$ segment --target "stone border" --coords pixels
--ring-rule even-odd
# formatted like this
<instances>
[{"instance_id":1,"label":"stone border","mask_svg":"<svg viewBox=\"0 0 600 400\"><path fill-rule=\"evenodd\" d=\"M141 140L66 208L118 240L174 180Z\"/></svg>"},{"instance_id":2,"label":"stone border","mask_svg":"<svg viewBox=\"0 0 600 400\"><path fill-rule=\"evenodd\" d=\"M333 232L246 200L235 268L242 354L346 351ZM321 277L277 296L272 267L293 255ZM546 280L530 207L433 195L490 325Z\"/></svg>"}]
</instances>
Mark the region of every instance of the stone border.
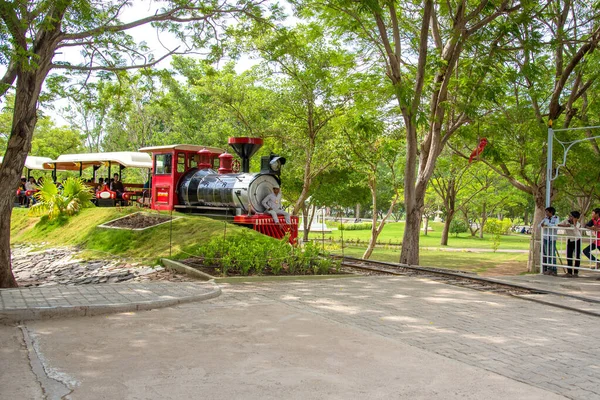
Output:
<instances>
[{"instance_id":1,"label":"stone border","mask_svg":"<svg viewBox=\"0 0 600 400\"><path fill-rule=\"evenodd\" d=\"M160 260L165 268L189 275L204 280L226 283L260 282L263 281L278 281L301 280L318 280L344 278L361 278L364 276L351 274L308 275L266 275L246 276L224 277L215 277L177 261L164 258Z\"/></svg>"},{"instance_id":2,"label":"stone border","mask_svg":"<svg viewBox=\"0 0 600 400\"><path fill-rule=\"evenodd\" d=\"M218 277L214 277L208 274L186 265L180 262L173 260L162 258L161 261L162 265L168 270L172 270L178 272L206 281L219 279Z\"/></svg>"},{"instance_id":3,"label":"stone border","mask_svg":"<svg viewBox=\"0 0 600 400\"><path fill-rule=\"evenodd\" d=\"M76 317L93 316L107 314L127 312L140 311L168 307L190 302L207 300L218 297L222 292L219 286L213 283L213 290L207 293L175 299L155 300L115 304L100 304L85 306L67 306L47 307L25 308L0 311L0 324L13 323L23 321L69 317Z\"/></svg>"},{"instance_id":4,"label":"stone border","mask_svg":"<svg viewBox=\"0 0 600 400\"><path fill-rule=\"evenodd\" d=\"M117 229L133 231L142 231L148 229L154 228L163 224L171 222L182 217L179 216L171 216L171 219L165 221L148 227L142 228L126 228L122 227L108 226L107 224L126 218L130 217L137 214L145 214L150 215L150 214L139 211L134 213L109 221L103 224L97 226L97 228L113 229Z\"/></svg>"}]
</instances>

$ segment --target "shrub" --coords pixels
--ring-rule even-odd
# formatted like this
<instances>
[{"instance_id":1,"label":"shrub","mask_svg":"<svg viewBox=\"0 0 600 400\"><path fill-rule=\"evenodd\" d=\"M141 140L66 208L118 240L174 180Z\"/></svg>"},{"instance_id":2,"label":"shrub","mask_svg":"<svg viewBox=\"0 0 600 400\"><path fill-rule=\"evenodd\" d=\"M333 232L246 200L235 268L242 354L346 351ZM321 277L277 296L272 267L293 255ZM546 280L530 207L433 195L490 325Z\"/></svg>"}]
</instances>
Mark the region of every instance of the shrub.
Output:
<instances>
[{"instance_id":1,"label":"shrub","mask_svg":"<svg viewBox=\"0 0 600 400\"><path fill-rule=\"evenodd\" d=\"M467 232L468 228L466 223L463 220L459 219L453 219L450 224L449 229L450 234L455 234L456 237L460 233L462 233Z\"/></svg>"},{"instance_id":2,"label":"shrub","mask_svg":"<svg viewBox=\"0 0 600 400\"><path fill-rule=\"evenodd\" d=\"M197 254L204 259L204 265L214 265L221 270L223 275L243 275L260 274L270 270L271 274L278 275L283 272L291 274L327 274L333 268L337 268L335 262L328 257L319 254L320 250L319 244L307 243L301 248L293 248L286 239L278 240L247 231L225 237L214 237L209 241L200 246Z\"/></svg>"},{"instance_id":3,"label":"shrub","mask_svg":"<svg viewBox=\"0 0 600 400\"><path fill-rule=\"evenodd\" d=\"M62 190L59 190L56 184L48 180L43 182L38 191L34 195L38 202L29 209L29 215L34 216L45 216L50 220L66 215L70 216L78 213L82 208L93 207L91 200L93 198L92 189L86 186L81 179L72 177L65 180Z\"/></svg>"},{"instance_id":4,"label":"shrub","mask_svg":"<svg viewBox=\"0 0 600 400\"><path fill-rule=\"evenodd\" d=\"M484 228L484 232L489 233L493 235L492 240L493 240L492 245L494 252L499 248L500 240L501 235L505 235L509 233L511 225L510 220L503 220L503 221L493 218L491 218L486 221Z\"/></svg>"},{"instance_id":5,"label":"shrub","mask_svg":"<svg viewBox=\"0 0 600 400\"><path fill-rule=\"evenodd\" d=\"M340 230L349 230L347 231L354 230L370 230L372 226L372 223L368 222L364 222L360 223L354 223L338 224L337 227Z\"/></svg>"}]
</instances>

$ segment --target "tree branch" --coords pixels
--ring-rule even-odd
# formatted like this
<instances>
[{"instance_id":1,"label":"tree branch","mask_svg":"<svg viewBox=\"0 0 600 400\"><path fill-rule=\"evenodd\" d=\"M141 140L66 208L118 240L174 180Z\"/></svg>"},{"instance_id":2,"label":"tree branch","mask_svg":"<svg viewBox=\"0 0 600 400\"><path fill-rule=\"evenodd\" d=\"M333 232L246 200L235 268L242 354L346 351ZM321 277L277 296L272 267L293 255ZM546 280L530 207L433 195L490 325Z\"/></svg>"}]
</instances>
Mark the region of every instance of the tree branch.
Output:
<instances>
[{"instance_id":1,"label":"tree branch","mask_svg":"<svg viewBox=\"0 0 600 400\"><path fill-rule=\"evenodd\" d=\"M151 67L157 64L168 57L176 53L178 47L173 50L159 58L151 62L143 64L138 65L120 66L94 66L96 67L88 66L79 66L64 64L51 64L51 68L58 69L64 69L80 71L121 71Z\"/></svg>"}]
</instances>

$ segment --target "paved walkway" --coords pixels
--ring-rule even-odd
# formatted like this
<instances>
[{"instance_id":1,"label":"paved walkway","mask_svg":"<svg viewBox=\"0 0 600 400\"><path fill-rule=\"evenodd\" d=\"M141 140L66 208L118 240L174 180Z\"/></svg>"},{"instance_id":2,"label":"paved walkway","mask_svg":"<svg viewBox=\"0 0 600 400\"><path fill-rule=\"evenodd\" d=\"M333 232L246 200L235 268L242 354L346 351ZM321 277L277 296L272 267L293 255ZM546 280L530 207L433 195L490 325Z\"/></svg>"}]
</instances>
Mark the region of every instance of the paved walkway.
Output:
<instances>
[{"instance_id":1,"label":"paved walkway","mask_svg":"<svg viewBox=\"0 0 600 400\"><path fill-rule=\"evenodd\" d=\"M31 321L18 326L0 326L0 377L1 397L25 399L47 398L100 399L104 398L157 399L203 398L208 399L445 399L600 399L600 349L593 340L600 336L599 318L505 296L460 288L425 279L402 277L364 277L329 280L222 284L223 294L215 299L156 310L87 318Z\"/></svg>"},{"instance_id":2,"label":"paved walkway","mask_svg":"<svg viewBox=\"0 0 600 400\"><path fill-rule=\"evenodd\" d=\"M538 274L515 276L505 276L498 278L492 278L499 280L506 281L510 283L518 284L538 289L550 291L588 298L596 301L600 301L600 273L583 271L581 274L583 276L576 278L566 278L562 276L555 277ZM600 312L600 304L598 308Z\"/></svg>"},{"instance_id":3,"label":"paved walkway","mask_svg":"<svg viewBox=\"0 0 600 400\"><path fill-rule=\"evenodd\" d=\"M277 286L261 284L223 287L225 295L217 303L248 304L249 300L257 303L266 302L283 303L300 311L312 313L332 321L375 333L412 346L534 386L574 399L600 399L600 350L592 338L600 337L599 318L504 296L473 291L434 282L425 279L370 277L365 279L351 279L335 282L315 282L310 285L300 282ZM526 398L526 391L514 398Z\"/></svg>"},{"instance_id":4,"label":"paved walkway","mask_svg":"<svg viewBox=\"0 0 600 400\"><path fill-rule=\"evenodd\" d=\"M47 287L8 289L0 290L0 322L6 322L70 316L86 316L118 312L145 310L155 308L171 306L181 303L208 299L218 296L221 292L219 287L211 282L183 283L160 282L156 283L106 284L67 286L59 285Z\"/></svg>"}]
</instances>

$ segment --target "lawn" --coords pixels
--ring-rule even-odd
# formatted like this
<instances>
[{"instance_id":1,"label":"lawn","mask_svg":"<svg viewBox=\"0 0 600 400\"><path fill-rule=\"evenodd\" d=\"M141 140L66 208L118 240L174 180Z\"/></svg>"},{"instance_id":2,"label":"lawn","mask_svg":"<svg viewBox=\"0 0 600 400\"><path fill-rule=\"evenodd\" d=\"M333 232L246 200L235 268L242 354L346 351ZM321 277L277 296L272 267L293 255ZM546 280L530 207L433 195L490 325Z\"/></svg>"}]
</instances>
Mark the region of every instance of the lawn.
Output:
<instances>
[{"instance_id":1,"label":"lawn","mask_svg":"<svg viewBox=\"0 0 600 400\"><path fill-rule=\"evenodd\" d=\"M517 275L527 272L527 265L528 253L504 253L457 251L429 250L420 249L420 266L430 266L472 272L482 275L494 276L503 275ZM400 251L395 249L390 249L376 248L373 253L371 259L380 261L395 262L399 262ZM353 246L344 248L344 255L360 258L366 247L357 247ZM329 249L336 254L342 254L341 249Z\"/></svg>"},{"instance_id":2,"label":"lawn","mask_svg":"<svg viewBox=\"0 0 600 400\"><path fill-rule=\"evenodd\" d=\"M198 244L216 235L226 235L246 229L234 225L203 217L175 213L179 218L171 224L166 224L144 231L132 231L96 228L101 224L139 210L134 208L98 208L84 209L80 214L70 218L49 222L27 216L27 209L17 209L12 212L11 243L42 245L46 247L77 246L83 250L87 258L125 257L132 260L156 260L161 257L186 258L198 248ZM527 253L505 253L457 251L445 251L427 248L439 248L442 224L432 223L434 231L425 236L421 236L420 264L426 266L432 266L476 272L484 275L517 274L526 271ZM386 246L389 242L398 243L402 238L404 223L389 223L380 236L380 241L383 245L375 249L372 259L395 262L399 260L399 246ZM342 231L346 243L344 254L357 257L362 256L370 234L369 229L360 231ZM484 239L474 238L464 234L456 238L451 236L448 248L465 248L492 249L492 243L487 235ZM524 235L511 235L501 237L500 249L513 249L528 250L529 237ZM341 245L326 245L327 249L341 254ZM339 240L342 234L340 230L324 236ZM349 238L355 242L359 238L363 245L347 244ZM320 239L322 235L312 233L311 238Z\"/></svg>"},{"instance_id":3,"label":"lawn","mask_svg":"<svg viewBox=\"0 0 600 400\"><path fill-rule=\"evenodd\" d=\"M492 235L485 234L483 239L471 236L470 233L464 233L455 238L455 235L450 235L447 248L456 248L493 249ZM370 230L335 230L330 233L311 233L309 238L316 239L320 239L324 236L327 241L328 238L339 242L343 237L344 241L350 240L356 242L357 239L366 244L369 240L371 234ZM385 225L383 230L377 241L383 244L401 244L404 232L404 222L397 223L393 222ZM522 234L501 235L499 249L529 250L530 236ZM443 223L432 222L428 225L434 230L425 235L422 231L420 237L420 247L440 247L441 238L443 227Z\"/></svg>"}]
</instances>

